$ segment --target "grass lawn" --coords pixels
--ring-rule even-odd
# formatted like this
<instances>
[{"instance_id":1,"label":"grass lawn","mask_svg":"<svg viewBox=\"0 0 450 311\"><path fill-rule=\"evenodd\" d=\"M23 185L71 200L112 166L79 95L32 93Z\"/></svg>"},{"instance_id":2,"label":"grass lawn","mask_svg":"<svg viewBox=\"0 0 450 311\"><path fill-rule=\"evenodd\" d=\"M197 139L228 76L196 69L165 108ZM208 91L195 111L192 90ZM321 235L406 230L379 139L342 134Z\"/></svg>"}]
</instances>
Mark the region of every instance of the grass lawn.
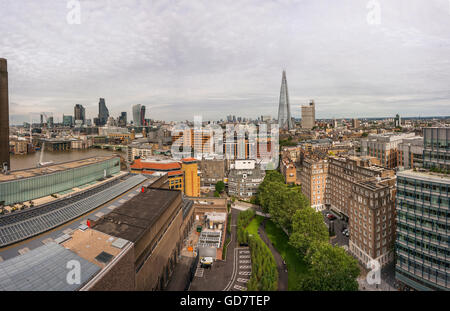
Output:
<instances>
[{"instance_id":1,"label":"grass lawn","mask_svg":"<svg viewBox=\"0 0 450 311\"><path fill-rule=\"evenodd\" d=\"M248 231L250 235L251 234L258 237L259 239L258 229L260 225L264 218L262 216L256 215L255 216L245 230Z\"/></svg>"},{"instance_id":2,"label":"grass lawn","mask_svg":"<svg viewBox=\"0 0 450 311\"><path fill-rule=\"evenodd\" d=\"M274 246L283 258L287 265L288 271L288 290L294 290L295 286L302 277L308 273L308 269L307 264L297 253L294 247L288 244L289 239L283 230L275 225L271 220L267 220L265 230L269 238Z\"/></svg>"}]
</instances>

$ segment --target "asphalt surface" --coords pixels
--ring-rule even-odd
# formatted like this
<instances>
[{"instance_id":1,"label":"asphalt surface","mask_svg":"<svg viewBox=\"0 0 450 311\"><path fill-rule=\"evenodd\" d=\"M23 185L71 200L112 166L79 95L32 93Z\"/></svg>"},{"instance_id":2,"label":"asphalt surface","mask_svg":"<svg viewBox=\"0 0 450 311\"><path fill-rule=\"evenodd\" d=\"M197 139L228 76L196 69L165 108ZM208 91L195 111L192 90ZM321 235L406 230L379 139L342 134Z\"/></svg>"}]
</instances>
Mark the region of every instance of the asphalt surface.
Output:
<instances>
[{"instance_id":1,"label":"asphalt surface","mask_svg":"<svg viewBox=\"0 0 450 311\"><path fill-rule=\"evenodd\" d=\"M258 231L261 238L266 244L269 248L274 256L275 260L277 264L278 274L278 291L287 291L288 289L288 277L287 266L285 265L282 257L275 248L268 237L265 231L265 227L266 219L264 219L259 228Z\"/></svg>"},{"instance_id":2,"label":"asphalt surface","mask_svg":"<svg viewBox=\"0 0 450 311\"><path fill-rule=\"evenodd\" d=\"M342 220L338 217L332 221L329 220L326 216L327 213L331 213L330 211L324 210L322 213L324 217L324 220L328 228L330 225L334 227L334 231L336 235L336 237L331 240L332 245L336 245L348 247L349 243L349 237L346 237L342 232L343 228L348 228L348 223ZM334 215L337 216L339 215Z\"/></svg>"},{"instance_id":3,"label":"asphalt surface","mask_svg":"<svg viewBox=\"0 0 450 311\"><path fill-rule=\"evenodd\" d=\"M230 288L230 284L234 282L237 267L235 255L236 256L238 246L237 241L237 230L236 228L237 218L239 211L231 208L231 240L228 246L225 260L219 261L215 261L209 269L198 270L198 272L192 281L190 286L189 291L221 291Z\"/></svg>"}]
</instances>

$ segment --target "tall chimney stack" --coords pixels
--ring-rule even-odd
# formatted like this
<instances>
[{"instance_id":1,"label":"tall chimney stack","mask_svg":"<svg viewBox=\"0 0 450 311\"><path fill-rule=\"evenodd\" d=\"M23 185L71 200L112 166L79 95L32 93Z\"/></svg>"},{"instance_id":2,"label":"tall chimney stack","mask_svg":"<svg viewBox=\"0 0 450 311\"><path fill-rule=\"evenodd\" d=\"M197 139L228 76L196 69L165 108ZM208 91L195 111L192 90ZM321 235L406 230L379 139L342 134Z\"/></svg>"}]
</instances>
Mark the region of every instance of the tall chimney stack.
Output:
<instances>
[{"instance_id":1,"label":"tall chimney stack","mask_svg":"<svg viewBox=\"0 0 450 311\"><path fill-rule=\"evenodd\" d=\"M3 171L4 166L5 162L9 171L10 169L9 141L9 107L8 84L7 59L0 58L0 171Z\"/></svg>"}]
</instances>

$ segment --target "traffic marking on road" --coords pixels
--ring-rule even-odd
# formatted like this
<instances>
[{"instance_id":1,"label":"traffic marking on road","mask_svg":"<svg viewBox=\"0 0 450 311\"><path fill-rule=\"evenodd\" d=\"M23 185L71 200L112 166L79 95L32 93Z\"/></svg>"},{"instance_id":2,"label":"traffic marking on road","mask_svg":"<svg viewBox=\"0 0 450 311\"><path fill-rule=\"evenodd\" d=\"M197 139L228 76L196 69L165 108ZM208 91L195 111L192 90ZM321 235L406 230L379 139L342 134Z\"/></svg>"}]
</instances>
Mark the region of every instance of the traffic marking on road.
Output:
<instances>
[{"instance_id":1,"label":"traffic marking on road","mask_svg":"<svg viewBox=\"0 0 450 311\"><path fill-rule=\"evenodd\" d=\"M239 263L242 264L247 264L251 262L250 260L240 260Z\"/></svg>"},{"instance_id":2,"label":"traffic marking on road","mask_svg":"<svg viewBox=\"0 0 450 311\"><path fill-rule=\"evenodd\" d=\"M248 255L240 255L239 258L246 259L246 258L250 258L252 256Z\"/></svg>"},{"instance_id":3,"label":"traffic marking on road","mask_svg":"<svg viewBox=\"0 0 450 311\"><path fill-rule=\"evenodd\" d=\"M252 267L248 265L243 265L238 267L240 268L238 269L249 269Z\"/></svg>"},{"instance_id":4,"label":"traffic marking on road","mask_svg":"<svg viewBox=\"0 0 450 311\"><path fill-rule=\"evenodd\" d=\"M240 270L239 275L251 275L251 272L245 271L241 271Z\"/></svg>"},{"instance_id":5,"label":"traffic marking on road","mask_svg":"<svg viewBox=\"0 0 450 311\"><path fill-rule=\"evenodd\" d=\"M248 283L249 279L239 278L237 278L237 282L244 283Z\"/></svg>"},{"instance_id":6,"label":"traffic marking on road","mask_svg":"<svg viewBox=\"0 0 450 311\"><path fill-rule=\"evenodd\" d=\"M247 289L245 287L238 285L234 285L234 288L238 290L244 291Z\"/></svg>"}]
</instances>

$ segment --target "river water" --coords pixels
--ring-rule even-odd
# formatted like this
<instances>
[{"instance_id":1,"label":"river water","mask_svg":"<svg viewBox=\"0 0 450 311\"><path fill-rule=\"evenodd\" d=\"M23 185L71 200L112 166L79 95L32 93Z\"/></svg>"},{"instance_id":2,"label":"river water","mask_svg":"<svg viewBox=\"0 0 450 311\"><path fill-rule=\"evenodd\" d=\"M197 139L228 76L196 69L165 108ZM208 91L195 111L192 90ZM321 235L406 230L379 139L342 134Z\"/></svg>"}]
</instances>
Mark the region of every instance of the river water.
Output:
<instances>
[{"instance_id":1,"label":"river water","mask_svg":"<svg viewBox=\"0 0 450 311\"><path fill-rule=\"evenodd\" d=\"M119 154L126 158L126 153L122 151L115 151L104 149L91 148L91 149L78 150L74 149L69 151L53 151L55 152L44 151L43 162L53 161L55 164L58 163L77 160L90 157L99 156L105 156L111 155L114 153ZM40 151L25 155L11 155L11 170L17 170L31 168L35 168L40 158Z\"/></svg>"}]
</instances>

